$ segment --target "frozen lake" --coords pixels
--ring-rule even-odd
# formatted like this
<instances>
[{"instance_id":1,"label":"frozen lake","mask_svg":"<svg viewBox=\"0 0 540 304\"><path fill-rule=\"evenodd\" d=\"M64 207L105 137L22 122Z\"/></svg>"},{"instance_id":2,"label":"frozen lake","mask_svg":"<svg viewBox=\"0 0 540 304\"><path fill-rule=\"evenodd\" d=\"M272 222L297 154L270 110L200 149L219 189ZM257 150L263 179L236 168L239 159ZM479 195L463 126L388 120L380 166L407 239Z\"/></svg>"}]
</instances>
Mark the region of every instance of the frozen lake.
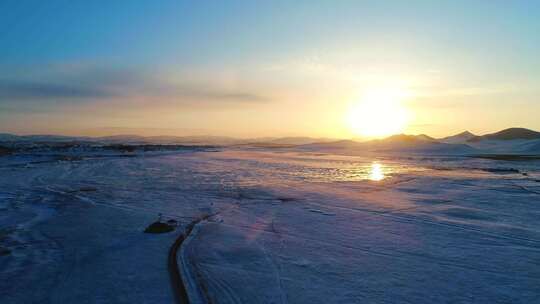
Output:
<instances>
[{"instance_id":1,"label":"frozen lake","mask_svg":"<svg viewBox=\"0 0 540 304\"><path fill-rule=\"evenodd\" d=\"M536 303L540 297L540 161L501 161L460 157L345 156L311 153L225 149L216 152L147 153L134 157L90 157L75 161L57 160L53 157L9 156L0 158L0 303L174 303L167 267L167 251L185 226L198 217L211 215L208 219L197 224L177 255L190 303ZM164 234L146 234L141 232L162 213L164 219L177 219L181 225L176 231Z\"/></svg>"}]
</instances>

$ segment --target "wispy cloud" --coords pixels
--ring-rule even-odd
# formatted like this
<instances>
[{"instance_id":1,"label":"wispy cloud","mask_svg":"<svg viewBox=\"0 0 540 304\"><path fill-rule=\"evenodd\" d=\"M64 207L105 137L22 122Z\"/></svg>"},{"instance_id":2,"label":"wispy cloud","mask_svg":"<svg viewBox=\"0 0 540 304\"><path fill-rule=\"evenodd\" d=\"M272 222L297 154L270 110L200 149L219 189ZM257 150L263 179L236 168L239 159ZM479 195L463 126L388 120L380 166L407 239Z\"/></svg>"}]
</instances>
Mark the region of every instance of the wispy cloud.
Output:
<instances>
[{"instance_id":1,"label":"wispy cloud","mask_svg":"<svg viewBox=\"0 0 540 304\"><path fill-rule=\"evenodd\" d=\"M121 69L85 66L62 66L60 67L42 67L30 69L25 72L18 71L11 73L5 69L0 74L0 104L19 104L23 102L38 102L43 105L51 102L60 103L73 103L100 100L108 100L120 97L126 101L131 97L141 97L173 99L178 103L209 102L230 102L255 103L269 101L269 98L255 92L245 91L214 85L211 78L207 82L195 83L185 80L170 81L166 76L166 72L152 72L141 70Z\"/></svg>"},{"instance_id":2,"label":"wispy cloud","mask_svg":"<svg viewBox=\"0 0 540 304\"><path fill-rule=\"evenodd\" d=\"M66 98L70 99L89 98L98 98L110 96L110 93L99 87L87 87L72 83L62 84L33 82L33 81L14 80L2 81L0 79L0 101L20 101L42 99L40 100L55 99L62 99Z\"/></svg>"}]
</instances>

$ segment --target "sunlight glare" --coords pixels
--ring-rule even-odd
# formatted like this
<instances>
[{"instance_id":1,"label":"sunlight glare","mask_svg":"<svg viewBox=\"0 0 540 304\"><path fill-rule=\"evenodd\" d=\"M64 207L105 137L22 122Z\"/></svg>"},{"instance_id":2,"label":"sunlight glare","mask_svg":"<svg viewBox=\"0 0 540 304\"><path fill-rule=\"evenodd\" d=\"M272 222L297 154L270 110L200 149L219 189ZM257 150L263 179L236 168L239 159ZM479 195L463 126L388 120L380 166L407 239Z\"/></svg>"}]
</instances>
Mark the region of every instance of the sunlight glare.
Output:
<instances>
[{"instance_id":1,"label":"sunlight glare","mask_svg":"<svg viewBox=\"0 0 540 304\"><path fill-rule=\"evenodd\" d=\"M380 181L385 178L385 176L382 169L382 165L381 164L377 162L373 162L370 169L368 179L372 181Z\"/></svg>"},{"instance_id":2,"label":"sunlight glare","mask_svg":"<svg viewBox=\"0 0 540 304\"><path fill-rule=\"evenodd\" d=\"M355 134L370 137L378 137L391 135L403 132L409 119L409 115L407 109L401 104L410 94L406 90L385 88L381 89L370 90L365 93L359 102L354 103L349 110L347 114L348 123L351 129Z\"/></svg>"}]
</instances>

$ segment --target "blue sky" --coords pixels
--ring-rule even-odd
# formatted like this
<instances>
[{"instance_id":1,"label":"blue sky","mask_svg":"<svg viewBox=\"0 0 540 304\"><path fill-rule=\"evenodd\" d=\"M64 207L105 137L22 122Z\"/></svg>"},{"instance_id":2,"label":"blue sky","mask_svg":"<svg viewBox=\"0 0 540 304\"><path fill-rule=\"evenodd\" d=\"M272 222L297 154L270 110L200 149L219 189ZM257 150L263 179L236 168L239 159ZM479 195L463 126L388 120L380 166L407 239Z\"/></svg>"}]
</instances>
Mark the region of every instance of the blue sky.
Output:
<instances>
[{"instance_id":1,"label":"blue sky","mask_svg":"<svg viewBox=\"0 0 540 304\"><path fill-rule=\"evenodd\" d=\"M479 133L516 125L540 129L539 83L540 77L540 1L530 1L24 1L3 0L0 6L0 131L20 133L73 133L96 134L112 128L129 131L153 130L174 134L198 132L232 136L282 135L352 136L341 118L349 103L371 87L405 87L415 94L406 105L415 114L408 127L407 132L440 134L458 131L465 126Z\"/></svg>"}]
</instances>

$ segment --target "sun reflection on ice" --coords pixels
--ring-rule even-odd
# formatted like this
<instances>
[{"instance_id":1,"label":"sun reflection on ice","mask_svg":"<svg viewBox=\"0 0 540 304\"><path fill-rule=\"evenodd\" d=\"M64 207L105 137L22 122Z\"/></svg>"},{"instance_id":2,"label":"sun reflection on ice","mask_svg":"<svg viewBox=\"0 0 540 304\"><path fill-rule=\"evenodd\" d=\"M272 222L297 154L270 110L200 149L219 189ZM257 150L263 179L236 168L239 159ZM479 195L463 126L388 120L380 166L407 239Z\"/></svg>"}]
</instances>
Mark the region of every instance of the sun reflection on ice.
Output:
<instances>
[{"instance_id":1,"label":"sun reflection on ice","mask_svg":"<svg viewBox=\"0 0 540 304\"><path fill-rule=\"evenodd\" d=\"M384 179L385 177L384 172L383 174L382 166L381 164L377 162L373 162L370 169L368 177L369 180L374 181L379 181Z\"/></svg>"}]
</instances>

